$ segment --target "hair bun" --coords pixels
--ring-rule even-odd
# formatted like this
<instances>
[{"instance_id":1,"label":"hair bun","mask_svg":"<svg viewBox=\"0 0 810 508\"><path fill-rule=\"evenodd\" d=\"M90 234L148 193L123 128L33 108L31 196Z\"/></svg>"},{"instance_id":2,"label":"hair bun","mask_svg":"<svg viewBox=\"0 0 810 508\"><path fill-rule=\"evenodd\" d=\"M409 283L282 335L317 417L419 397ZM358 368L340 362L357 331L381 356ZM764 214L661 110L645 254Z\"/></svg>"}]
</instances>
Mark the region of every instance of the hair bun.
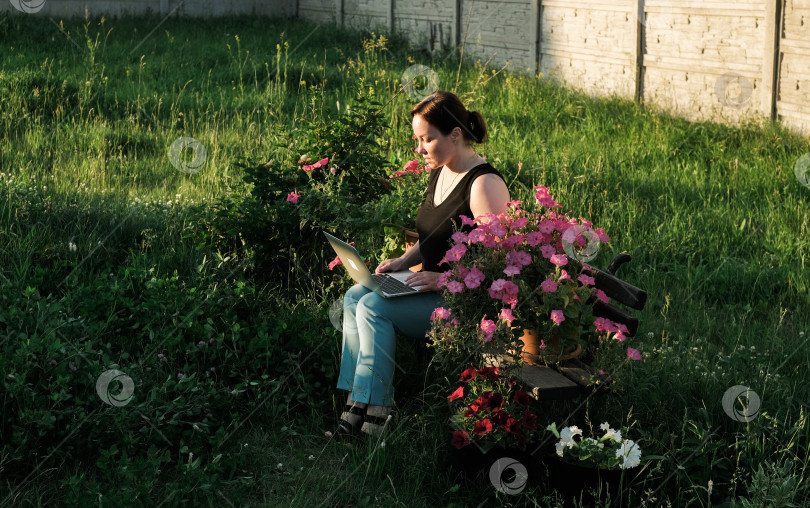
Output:
<instances>
[{"instance_id":1,"label":"hair bun","mask_svg":"<svg viewBox=\"0 0 810 508\"><path fill-rule=\"evenodd\" d=\"M471 133L473 137L475 142L481 143L483 138L484 134L481 123L479 120L482 116L478 111L468 111L468 118L467 123L471 128Z\"/></svg>"}]
</instances>

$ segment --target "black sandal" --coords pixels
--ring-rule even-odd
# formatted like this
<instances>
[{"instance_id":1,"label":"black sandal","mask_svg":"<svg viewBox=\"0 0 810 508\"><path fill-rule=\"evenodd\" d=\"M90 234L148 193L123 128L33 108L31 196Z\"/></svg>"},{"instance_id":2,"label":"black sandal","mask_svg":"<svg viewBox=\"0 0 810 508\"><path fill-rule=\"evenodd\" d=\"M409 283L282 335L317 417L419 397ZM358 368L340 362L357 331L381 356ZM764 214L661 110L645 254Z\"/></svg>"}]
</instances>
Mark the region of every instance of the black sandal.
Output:
<instances>
[{"instance_id":1,"label":"black sandal","mask_svg":"<svg viewBox=\"0 0 810 508\"><path fill-rule=\"evenodd\" d=\"M345 404L344 411L345 412L357 415L361 417L359 422L355 424L352 424L347 420L340 418L340 422L338 428L332 435L335 439L344 441L353 440L362 437L362 433L360 430L365 420L366 416L365 407L361 408L355 405Z\"/></svg>"},{"instance_id":2,"label":"black sandal","mask_svg":"<svg viewBox=\"0 0 810 508\"><path fill-rule=\"evenodd\" d=\"M366 435L369 437L373 437L377 438L386 432L390 419L393 419L393 413L383 417L366 414L363 423L369 424L371 432L366 432L362 430L362 424L360 430L362 434ZM372 427L371 426L377 427L376 429Z\"/></svg>"}]
</instances>

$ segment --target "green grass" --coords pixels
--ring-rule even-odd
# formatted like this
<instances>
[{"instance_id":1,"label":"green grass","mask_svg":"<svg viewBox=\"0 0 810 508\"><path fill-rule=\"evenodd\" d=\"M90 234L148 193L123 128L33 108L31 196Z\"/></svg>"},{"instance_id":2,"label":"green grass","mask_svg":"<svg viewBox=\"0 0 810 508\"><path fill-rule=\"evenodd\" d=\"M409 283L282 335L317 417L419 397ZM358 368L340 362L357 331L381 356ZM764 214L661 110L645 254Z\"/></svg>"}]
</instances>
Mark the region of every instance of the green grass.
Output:
<instances>
[{"instance_id":1,"label":"green grass","mask_svg":"<svg viewBox=\"0 0 810 508\"><path fill-rule=\"evenodd\" d=\"M758 464L793 462L791 495L797 506L808 503L808 383L810 300L807 271L810 190L797 183L792 168L810 142L774 124L733 127L675 119L621 99L593 99L538 79L508 74L465 60L456 89L469 107L484 113L491 137L480 152L507 177L513 199L533 202L533 185L546 185L559 203L606 229L611 238L594 263L603 268L618 252L630 253L634 260L619 271L620 278L649 291L638 334L627 343L643 352L644 360L623 371L615 394L590 401L574 418L582 427L585 408L595 426L602 421L635 421L633 432L646 454L660 456L643 469L631 495L618 505L728 506L732 498L765 496L767 488L749 488ZM185 21L169 19L147 37L159 19L64 20L63 32L43 18L10 16L0 21L0 39L8 50L0 54L0 269L3 283L61 297L77 294L89 281L134 264L144 264L155 278L178 276L186 288L217 291L217 278L242 280L234 260L196 247L190 211L230 192L247 192L234 161L241 157L263 160L272 144L303 118L350 105L361 76L384 101L395 93L402 73L412 63L424 63L438 73L442 89L455 89L458 55L429 58L395 38L386 45L368 35L300 21L241 18ZM319 400L262 406L227 452L235 465L206 491L210 504L293 505L477 505L495 493L488 483L457 487L447 474L449 447L437 406L442 398L415 365L407 377L397 370L402 422L384 449L351 451L324 440L322 431L333 426L342 394L329 385ZM77 491L86 504L99 504L95 494L117 492L90 460L64 465L46 461L19 492L14 504L39 505ZM168 147L180 136L194 136L208 150L205 168L194 176L175 170L167 156ZM730 419L720 405L725 390L742 383L761 396L762 413L748 424ZM389 105L392 153L406 153L411 144L409 99L400 94ZM315 327L330 328L326 312L336 293L334 287L286 303L310 310ZM518 496L498 495L499 504L544 506L548 487L541 478ZM574 406L545 403L540 423L560 422ZM170 486L157 484L147 503L181 504ZM299 338L291 328L277 339L290 344ZM2 498L20 482L16 477L0 487ZM399 354L408 366L410 350L404 341ZM260 295L271 294L273 283L256 287ZM177 462L188 459L175 448L168 450ZM332 364L337 365L337 350L329 350Z\"/></svg>"}]
</instances>

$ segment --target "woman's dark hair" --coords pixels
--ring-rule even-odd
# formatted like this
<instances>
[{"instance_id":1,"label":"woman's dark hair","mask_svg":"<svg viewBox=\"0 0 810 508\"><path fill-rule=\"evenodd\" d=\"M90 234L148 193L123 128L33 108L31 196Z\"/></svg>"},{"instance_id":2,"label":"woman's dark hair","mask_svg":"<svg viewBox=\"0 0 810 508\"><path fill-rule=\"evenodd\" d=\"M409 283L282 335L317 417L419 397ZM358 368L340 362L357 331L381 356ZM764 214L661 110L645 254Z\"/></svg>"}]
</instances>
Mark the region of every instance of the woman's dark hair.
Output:
<instances>
[{"instance_id":1,"label":"woman's dark hair","mask_svg":"<svg viewBox=\"0 0 810 508\"><path fill-rule=\"evenodd\" d=\"M455 127L460 127L464 139L481 144L485 140L487 133L486 125L482 114L477 111L468 111L461 101L455 94L445 91L436 91L414 106L410 112L412 116L420 115L430 124L434 126L445 136L450 134Z\"/></svg>"}]
</instances>

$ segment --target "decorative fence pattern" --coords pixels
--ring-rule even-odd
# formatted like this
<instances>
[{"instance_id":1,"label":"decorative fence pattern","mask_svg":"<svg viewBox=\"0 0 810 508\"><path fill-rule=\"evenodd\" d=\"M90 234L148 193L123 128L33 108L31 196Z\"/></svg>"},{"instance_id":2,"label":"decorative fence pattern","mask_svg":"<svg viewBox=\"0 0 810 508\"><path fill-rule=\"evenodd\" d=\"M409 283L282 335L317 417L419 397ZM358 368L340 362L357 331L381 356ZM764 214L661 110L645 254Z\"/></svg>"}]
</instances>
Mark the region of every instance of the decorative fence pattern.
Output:
<instances>
[{"instance_id":1,"label":"decorative fence pattern","mask_svg":"<svg viewBox=\"0 0 810 508\"><path fill-rule=\"evenodd\" d=\"M508 63L511 70L544 75L591 95L614 95L637 100L691 120L711 120L734 124L752 116L771 118L810 136L810 0L611 0L378 0L297 0L295 10L297 17L358 28L374 28L401 33L414 43L432 49L465 45L465 54L497 66Z\"/></svg>"},{"instance_id":2,"label":"decorative fence pattern","mask_svg":"<svg viewBox=\"0 0 810 508\"><path fill-rule=\"evenodd\" d=\"M149 10L163 15L200 16L247 13L272 16L287 16L350 27L400 33L419 46L432 50L464 46L465 56L533 75L541 74L591 95L628 97L692 120L712 120L733 124L752 116L771 118L810 136L810 0L495 0L127 0L0 0L0 12L18 9L44 16L141 14Z\"/></svg>"}]
</instances>

